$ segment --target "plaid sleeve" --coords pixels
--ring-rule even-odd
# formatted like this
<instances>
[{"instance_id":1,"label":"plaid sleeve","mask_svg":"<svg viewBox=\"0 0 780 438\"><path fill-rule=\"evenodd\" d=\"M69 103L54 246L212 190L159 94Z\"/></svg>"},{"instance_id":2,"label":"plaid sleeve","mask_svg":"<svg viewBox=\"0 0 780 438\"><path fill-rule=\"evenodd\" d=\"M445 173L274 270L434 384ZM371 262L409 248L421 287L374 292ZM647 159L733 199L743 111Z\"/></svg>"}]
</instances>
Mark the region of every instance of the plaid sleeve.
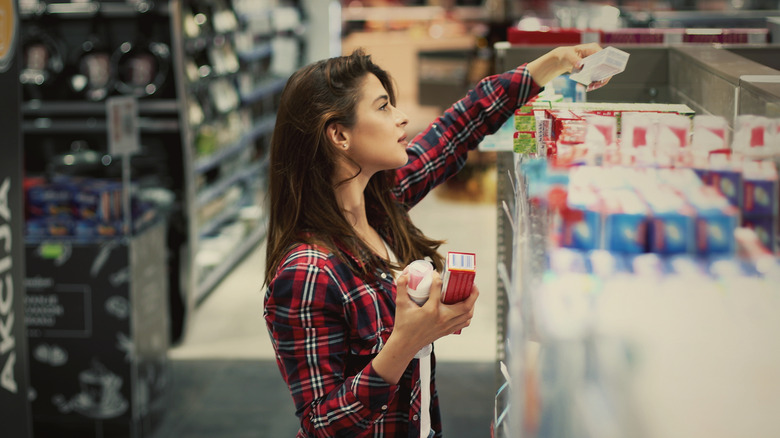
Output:
<instances>
[{"instance_id":1,"label":"plaid sleeve","mask_svg":"<svg viewBox=\"0 0 780 438\"><path fill-rule=\"evenodd\" d=\"M279 367L292 395L302 428L308 435L316 437L357 436L382 416L398 387L387 383L376 373L370 363L354 376L344 376L344 369L349 330L343 312L342 298L347 292L328 264L312 263L310 256L304 260L285 264L269 286L266 296L264 315L276 354Z\"/></svg>"},{"instance_id":2,"label":"plaid sleeve","mask_svg":"<svg viewBox=\"0 0 780 438\"><path fill-rule=\"evenodd\" d=\"M416 204L431 190L459 171L465 164L468 151L476 148L484 137L497 131L509 117L514 114L514 110L541 91L540 87L533 81L524 64L516 69L502 74L490 76L484 79L462 99L457 102L425 130L414 138L407 149L409 160L407 164L396 171L396 186L394 193L398 199L410 207Z\"/></svg>"}]
</instances>

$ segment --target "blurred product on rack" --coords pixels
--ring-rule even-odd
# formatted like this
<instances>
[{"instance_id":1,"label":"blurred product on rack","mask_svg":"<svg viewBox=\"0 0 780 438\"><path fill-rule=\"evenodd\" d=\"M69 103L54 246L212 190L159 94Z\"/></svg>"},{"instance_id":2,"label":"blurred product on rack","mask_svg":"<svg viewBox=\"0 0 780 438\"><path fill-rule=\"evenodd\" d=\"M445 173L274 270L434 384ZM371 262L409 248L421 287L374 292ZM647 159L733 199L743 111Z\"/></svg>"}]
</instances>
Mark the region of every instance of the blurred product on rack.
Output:
<instances>
[{"instance_id":1,"label":"blurred product on rack","mask_svg":"<svg viewBox=\"0 0 780 438\"><path fill-rule=\"evenodd\" d=\"M496 409L513 410L514 415L497 426L512 436L554 437L561 436L635 436L662 437L695 435L704 421L713 426L711 436L729 436L746 432L771 437L780 425L770 406L780 403L780 355L774 346L779 328L776 308L780 263L777 252L779 195L777 167L780 150L776 119L740 115L730 142L724 119L711 116L694 116L684 106L660 107L673 112L631 111L614 103L612 108L597 106L599 114L589 113L576 105L543 103L539 118L531 117L535 104L518 112L515 126L527 130L547 123L550 129L541 131L547 152L528 151L515 155L517 182L513 223L518 224L514 238L512 278L507 277L510 329L505 348L513 396ZM570 119L587 132L574 143L562 141Z\"/></svg>"},{"instance_id":2,"label":"blurred product on rack","mask_svg":"<svg viewBox=\"0 0 780 438\"><path fill-rule=\"evenodd\" d=\"M26 215L26 236L28 240L44 239L52 237L69 237L89 240L102 237L114 237L127 234L136 234L158 219L162 211L169 210L172 196L160 196L161 189L156 189L157 194L146 196L131 188L125 189L120 181L116 180L81 177L59 176L48 180L41 178L26 178L25 183ZM130 190L132 231L129 230L125 220L122 198L125 194L125 190Z\"/></svg>"},{"instance_id":3,"label":"blurred product on rack","mask_svg":"<svg viewBox=\"0 0 780 438\"><path fill-rule=\"evenodd\" d=\"M55 93L60 75L65 67L66 50L61 39L55 34L56 30L43 24L39 26L33 25L24 28L20 49L22 60L22 65L20 75L20 81L25 91L32 99L42 99L49 93Z\"/></svg>"},{"instance_id":4,"label":"blurred product on rack","mask_svg":"<svg viewBox=\"0 0 780 438\"><path fill-rule=\"evenodd\" d=\"M72 70L69 80L69 84L75 96L91 101L99 101L104 99L112 93L116 74L111 59L112 53L110 45L110 34L105 19L98 12L93 19L91 24L92 28L89 36L82 42L80 47L76 50L71 62Z\"/></svg>"}]
</instances>

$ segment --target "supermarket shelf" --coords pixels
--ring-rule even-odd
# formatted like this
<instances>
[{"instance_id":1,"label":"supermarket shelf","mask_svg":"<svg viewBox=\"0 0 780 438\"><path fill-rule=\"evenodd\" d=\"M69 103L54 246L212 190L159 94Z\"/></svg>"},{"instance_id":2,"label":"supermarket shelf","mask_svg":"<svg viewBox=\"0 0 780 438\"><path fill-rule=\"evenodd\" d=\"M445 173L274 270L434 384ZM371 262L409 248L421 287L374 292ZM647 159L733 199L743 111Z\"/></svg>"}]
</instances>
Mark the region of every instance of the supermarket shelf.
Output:
<instances>
[{"instance_id":1,"label":"supermarket shelf","mask_svg":"<svg viewBox=\"0 0 780 438\"><path fill-rule=\"evenodd\" d=\"M100 133L107 132L107 125L105 119L99 118L95 118L72 120L56 120L42 117L32 120L22 122L23 133ZM174 133L179 131L179 123L177 119L160 119L138 118L138 124L139 130L143 133Z\"/></svg>"},{"instance_id":2,"label":"supermarket shelf","mask_svg":"<svg viewBox=\"0 0 780 438\"><path fill-rule=\"evenodd\" d=\"M395 20L407 22L412 21L429 21L437 19L449 14L460 20L484 20L489 18L489 13L485 7L479 6L462 6L446 9L441 6L376 6L372 7L346 7L342 9L342 19L347 22L352 21L393 21Z\"/></svg>"},{"instance_id":3,"label":"supermarket shelf","mask_svg":"<svg viewBox=\"0 0 780 438\"><path fill-rule=\"evenodd\" d=\"M207 188L197 195L195 204L195 208L198 209L222 194L234 184L246 179L249 179L261 173L263 166L263 162L258 162L240 171L222 179Z\"/></svg>"},{"instance_id":4,"label":"supermarket shelf","mask_svg":"<svg viewBox=\"0 0 780 438\"><path fill-rule=\"evenodd\" d=\"M91 115L104 115L106 111L106 102L89 102L77 100L55 101L30 100L23 103L22 110L24 115L37 116L68 116ZM159 99L155 100L139 100L137 106L139 114L150 114L161 115L165 114L178 115L179 105L176 99Z\"/></svg>"},{"instance_id":5,"label":"supermarket shelf","mask_svg":"<svg viewBox=\"0 0 780 438\"><path fill-rule=\"evenodd\" d=\"M237 216L241 209L243 203L242 200L238 200L233 204L226 208L218 215L199 228L198 234L201 238L215 232L228 220Z\"/></svg>"},{"instance_id":6,"label":"supermarket shelf","mask_svg":"<svg viewBox=\"0 0 780 438\"><path fill-rule=\"evenodd\" d=\"M288 78L284 77L281 78L277 77L262 82L256 89L251 92L247 93L241 95L241 100L243 105L254 103L262 99L279 92L283 89L287 82Z\"/></svg>"},{"instance_id":7,"label":"supermarket shelf","mask_svg":"<svg viewBox=\"0 0 780 438\"><path fill-rule=\"evenodd\" d=\"M237 54L241 62L249 63L261 60L272 56L273 52L272 44L270 42L257 46L255 49L247 51L242 51Z\"/></svg>"},{"instance_id":8,"label":"supermarket shelf","mask_svg":"<svg viewBox=\"0 0 780 438\"><path fill-rule=\"evenodd\" d=\"M194 171L197 174L202 174L212 169L220 164L224 160L241 152L251 145L253 141L260 136L272 131L274 127L276 117L275 115L262 118L255 122L252 129L239 140L233 144L218 151L208 156L200 158L195 162Z\"/></svg>"},{"instance_id":9,"label":"supermarket shelf","mask_svg":"<svg viewBox=\"0 0 780 438\"><path fill-rule=\"evenodd\" d=\"M197 306L206 298L220 281L253 249L265 238L267 231L267 223L264 221L244 239L240 243L221 264L211 270L200 284L197 285L195 293L195 302Z\"/></svg>"},{"instance_id":10,"label":"supermarket shelf","mask_svg":"<svg viewBox=\"0 0 780 438\"><path fill-rule=\"evenodd\" d=\"M275 126L276 120L276 114L268 116L261 118L255 122L253 129L250 131L249 136L253 140L259 137L272 132Z\"/></svg>"},{"instance_id":11,"label":"supermarket shelf","mask_svg":"<svg viewBox=\"0 0 780 438\"><path fill-rule=\"evenodd\" d=\"M98 14L105 17L117 18L128 17L135 17L141 14L153 12L159 14L169 14L170 10L167 2L160 2L156 3L144 1L135 2L135 4L128 2L107 2L89 1L87 2L78 2L68 3L64 2L56 3L52 3L38 2L29 6L25 5L20 5L20 15L25 18L28 18L41 15L55 15L77 17L92 17Z\"/></svg>"}]
</instances>

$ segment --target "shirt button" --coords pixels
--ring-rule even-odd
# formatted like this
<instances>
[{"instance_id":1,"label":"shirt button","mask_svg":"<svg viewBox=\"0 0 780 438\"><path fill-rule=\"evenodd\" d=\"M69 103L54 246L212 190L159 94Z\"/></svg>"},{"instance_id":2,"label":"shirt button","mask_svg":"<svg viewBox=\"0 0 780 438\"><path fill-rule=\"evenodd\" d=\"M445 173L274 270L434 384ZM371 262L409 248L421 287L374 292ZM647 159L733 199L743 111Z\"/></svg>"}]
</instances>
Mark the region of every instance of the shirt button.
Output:
<instances>
[{"instance_id":1,"label":"shirt button","mask_svg":"<svg viewBox=\"0 0 780 438\"><path fill-rule=\"evenodd\" d=\"M388 408L388 406L387 405L383 405L381 408L382 411L386 411Z\"/></svg>"},{"instance_id":2,"label":"shirt button","mask_svg":"<svg viewBox=\"0 0 780 438\"><path fill-rule=\"evenodd\" d=\"M383 279L386 279L387 278L387 274L383 272L381 275L382 280Z\"/></svg>"},{"instance_id":3,"label":"shirt button","mask_svg":"<svg viewBox=\"0 0 780 438\"><path fill-rule=\"evenodd\" d=\"M419 417L416 413L413 417L413 420L416 421L420 418Z\"/></svg>"}]
</instances>

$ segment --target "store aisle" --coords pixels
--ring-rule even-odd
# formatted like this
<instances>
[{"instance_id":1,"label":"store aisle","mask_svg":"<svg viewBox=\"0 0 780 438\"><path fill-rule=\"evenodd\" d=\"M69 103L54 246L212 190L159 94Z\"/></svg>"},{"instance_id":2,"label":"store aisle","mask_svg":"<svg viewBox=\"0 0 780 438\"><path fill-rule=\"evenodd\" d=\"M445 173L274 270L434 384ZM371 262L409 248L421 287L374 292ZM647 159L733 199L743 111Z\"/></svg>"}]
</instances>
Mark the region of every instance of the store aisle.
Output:
<instances>
[{"instance_id":1,"label":"store aisle","mask_svg":"<svg viewBox=\"0 0 780 438\"><path fill-rule=\"evenodd\" d=\"M154 438L183 437L293 437L297 428L292 401L276 366L271 345L262 316L263 278L265 246L261 244L229 275L192 315L183 342L169 351L172 362L172 387L168 412ZM496 209L493 204L475 204L444 200L434 194L412 210L412 219L428 236L449 240L441 251L454 250L477 253L477 281L481 294L471 326L458 336L451 336L437 343L439 392L442 403L444 426L447 438L471 438L488 436L493 410L496 334L495 323L495 237Z\"/></svg>"}]
</instances>

